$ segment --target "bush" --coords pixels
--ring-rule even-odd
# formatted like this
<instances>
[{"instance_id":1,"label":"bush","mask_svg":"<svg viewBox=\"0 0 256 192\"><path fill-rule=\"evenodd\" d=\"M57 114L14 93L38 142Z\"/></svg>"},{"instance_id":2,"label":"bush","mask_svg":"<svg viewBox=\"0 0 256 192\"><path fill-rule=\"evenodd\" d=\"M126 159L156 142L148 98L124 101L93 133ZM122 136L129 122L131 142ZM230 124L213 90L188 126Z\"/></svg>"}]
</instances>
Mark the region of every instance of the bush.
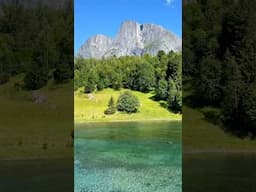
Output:
<instances>
[{"instance_id":1,"label":"bush","mask_svg":"<svg viewBox=\"0 0 256 192\"><path fill-rule=\"evenodd\" d=\"M140 104L138 98L130 93L130 92L126 91L128 92L123 93L118 99L117 104L117 110L120 111L130 113L136 113L138 111Z\"/></svg>"},{"instance_id":2,"label":"bush","mask_svg":"<svg viewBox=\"0 0 256 192\"><path fill-rule=\"evenodd\" d=\"M72 78L72 73L74 72L72 72L68 69L63 66L63 68L61 68L61 67L55 70L53 74L54 79L56 83L64 83L68 81L68 80Z\"/></svg>"},{"instance_id":3,"label":"bush","mask_svg":"<svg viewBox=\"0 0 256 192\"><path fill-rule=\"evenodd\" d=\"M7 83L9 80L9 75L6 73L0 73L0 85L3 84Z\"/></svg>"},{"instance_id":4,"label":"bush","mask_svg":"<svg viewBox=\"0 0 256 192\"><path fill-rule=\"evenodd\" d=\"M105 115L111 115L115 113L116 112L115 108L107 108L104 112Z\"/></svg>"},{"instance_id":5,"label":"bush","mask_svg":"<svg viewBox=\"0 0 256 192\"><path fill-rule=\"evenodd\" d=\"M210 107L206 107L200 110L203 114L206 120L207 120L213 123L214 124L220 124L222 120L221 110L219 109L214 108Z\"/></svg>"},{"instance_id":6,"label":"bush","mask_svg":"<svg viewBox=\"0 0 256 192\"><path fill-rule=\"evenodd\" d=\"M95 85L91 84L87 84L89 85L84 86L84 93L92 93L95 89Z\"/></svg>"},{"instance_id":7,"label":"bush","mask_svg":"<svg viewBox=\"0 0 256 192\"><path fill-rule=\"evenodd\" d=\"M30 70L25 76L24 80L25 88L29 90L36 90L41 88L46 85L47 85L48 79L48 73L47 71L39 70Z\"/></svg>"}]
</instances>

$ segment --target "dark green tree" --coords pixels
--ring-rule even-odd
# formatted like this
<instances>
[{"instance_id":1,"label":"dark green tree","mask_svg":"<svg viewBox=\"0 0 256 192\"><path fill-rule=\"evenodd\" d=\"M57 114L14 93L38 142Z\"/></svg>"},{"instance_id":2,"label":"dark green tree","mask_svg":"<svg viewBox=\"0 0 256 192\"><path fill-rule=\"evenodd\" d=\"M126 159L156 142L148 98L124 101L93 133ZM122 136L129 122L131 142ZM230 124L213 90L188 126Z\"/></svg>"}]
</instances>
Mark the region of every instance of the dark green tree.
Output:
<instances>
[{"instance_id":1,"label":"dark green tree","mask_svg":"<svg viewBox=\"0 0 256 192\"><path fill-rule=\"evenodd\" d=\"M234 123L237 124L235 117L237 117L239 113L241 102L242 81L239 67L236 61L234 55L233 57L229 51L227 51L225 62L225 70L224 81L225 85L223 88L223 100L222 105L226 123L230 124Z\"/></svg>"},{"instance_id":2,"label":"dark green tree","mask_svg":"<svg viewBox=\"0 0 256 192\"><path fill-rule=\"evenodd\" d=\"M117 111L116 110L114 99L111 95L111 97L108 103L108 107L104 112L104 114L109 115L113 114Z\"/></svg>"},{"instance_id":3,"label":"dark green tree","mask_svg":"<svg viewBox=\"0 0 256 192\"><path fill-rule=\"evenodd\" d=\"M221 88L222 69L221 64L218 60L211 57L211 56L202 60L202 61L200 65L200 73L197 80L197 87L196 87L198 95L202 100L202 102L204 102L210 104L215 104L219 103L220 100L222 95Z\"/></svg>"},{"instance_id":4,"label":"dark green tree","mask_svg":"<svg viewBox=\"0 0 256 192\"><path fill-rule=\"evenodd\" d=\"M179 91L175 83L171 78L169 81L169 92L167 101L168 107L170 110L176 113L181 112L182 108L182 98L181 91Z\"/></svg>"},{"instance_id":5,"label":"dark green tree","mask_svg":"<svg viewBox=\"0 0 256 192\"><path fill-rule=\"evenodd\" d=\"M147 92L153 89L153 88L155 84L155 78L154 69L152 65L150 63L146 62L142 62L137 65L137 70L135 74L135 76L133 82L132 88L135 90L137 90L143 92Z\"/></svg>"},{"instance_id":6,"label":"dark green tree","mask_svg":"<svg viewBox=\"0 0 256 192\"><path fill-rule=\"evenodd\" d=\"M155 91L156 94L155 97L160 100L166 100L168 96L168 84L166 80L164 79L160 79L157 84Z\"/></svg>"}]
</instances>

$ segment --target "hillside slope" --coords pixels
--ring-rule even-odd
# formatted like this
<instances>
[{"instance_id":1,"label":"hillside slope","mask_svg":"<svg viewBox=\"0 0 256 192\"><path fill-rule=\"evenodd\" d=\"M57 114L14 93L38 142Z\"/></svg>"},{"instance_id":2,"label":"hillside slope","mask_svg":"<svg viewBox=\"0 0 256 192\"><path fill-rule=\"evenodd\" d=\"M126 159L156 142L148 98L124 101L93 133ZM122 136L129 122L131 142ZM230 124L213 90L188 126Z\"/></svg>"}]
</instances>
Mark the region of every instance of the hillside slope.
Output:
<instances>
[{"instance_id":1,"label":"hillside slope","mask_svg":"<svg viewBox=\"0 0 256 192\"><path fill-rule=\"evenodd\" d=\"M117 112L116 114L112 115L104 115L104 111L107 107L110 98L112 95L116 102L118 97L125 89L119 91L115 91L112 89L107 89L97 92L91 93L90 97L79 90L75 92L75 123L86 122L109 121L120 121L153 120L181 120L181 114L174 114L168 111L168 110L161 106L160 102L153 101L151 98L154 94L148 93L147 94L135 91L132 91L132 94L136 95L140 101L141 105L138 113L133 114L129 114Z\"/></svg>"}]
</instances>

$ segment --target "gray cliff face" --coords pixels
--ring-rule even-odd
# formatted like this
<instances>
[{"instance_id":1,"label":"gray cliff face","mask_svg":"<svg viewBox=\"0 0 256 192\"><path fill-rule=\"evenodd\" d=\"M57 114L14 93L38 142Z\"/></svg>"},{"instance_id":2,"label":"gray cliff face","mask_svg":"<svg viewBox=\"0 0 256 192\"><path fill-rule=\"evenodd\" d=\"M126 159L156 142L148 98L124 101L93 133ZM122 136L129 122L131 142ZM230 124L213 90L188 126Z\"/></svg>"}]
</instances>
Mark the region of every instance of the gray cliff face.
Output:
<instances>
[{"instance_id":1,"label":"gray cliff face","mask_svg":"<svg viewBox=\"0 0 256 192\"><path fill-rule=\"evenodd\" d=\"M173 34L162 27L157 25L151 24L144 24L142 25L136 22L131 21L127 21L122 24L118 33L115 39L112 39L103 35L98 35L94 36L86 41L86 43L82 45L79 51L78 56L85 58L99 58L114 56L114 55L118 57L128 55L135 55L140 56L144 54L156 55L160 49L166 52L166 53L172 50L176 52L181 50L181 40Z\"/></svg>"},{"instance_id":2,"label":"gray cliff face","mask_svg":"<svg viewBox=\"0 0 256 192\"><path fill-rule=\"evenodd\" d=\"M82 45L79 51L79 53L78 55L85 58L100 58L104 56L104 54L108 52L110 47L112 47L114 41L106 36L102 35L97 35L92 37L83 45Z\"/></svg>"}]
</instances>

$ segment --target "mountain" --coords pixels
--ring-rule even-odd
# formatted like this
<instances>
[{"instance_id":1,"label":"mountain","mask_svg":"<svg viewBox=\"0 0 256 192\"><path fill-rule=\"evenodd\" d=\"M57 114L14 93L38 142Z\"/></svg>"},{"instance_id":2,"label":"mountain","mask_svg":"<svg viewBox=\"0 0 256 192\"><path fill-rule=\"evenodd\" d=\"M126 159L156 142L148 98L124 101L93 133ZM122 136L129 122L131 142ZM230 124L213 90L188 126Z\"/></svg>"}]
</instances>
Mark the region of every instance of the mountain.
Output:
<instances>
[{"instance_id":1,"label":"mountain","mask_svg":"<svg viewBox=\"0 0 256 192\"><path fill-rule=\"evenodd\" d=\"M110 38L104 35L96 35L90 38L81 46L79 51L78 56L85 58L99 58L114 56L114 55L118 57L128 55L133 55L139 56L145 54L156 55L160 49L166 52L166 53L172 50L176 52L181 51L182 43L180 38L179 38L171 32L165 29L161 26L156 25L152 24L140 24L136 22L132 21L123 22L117 35L115 38Z\"/></svg>"}]
</instances>

